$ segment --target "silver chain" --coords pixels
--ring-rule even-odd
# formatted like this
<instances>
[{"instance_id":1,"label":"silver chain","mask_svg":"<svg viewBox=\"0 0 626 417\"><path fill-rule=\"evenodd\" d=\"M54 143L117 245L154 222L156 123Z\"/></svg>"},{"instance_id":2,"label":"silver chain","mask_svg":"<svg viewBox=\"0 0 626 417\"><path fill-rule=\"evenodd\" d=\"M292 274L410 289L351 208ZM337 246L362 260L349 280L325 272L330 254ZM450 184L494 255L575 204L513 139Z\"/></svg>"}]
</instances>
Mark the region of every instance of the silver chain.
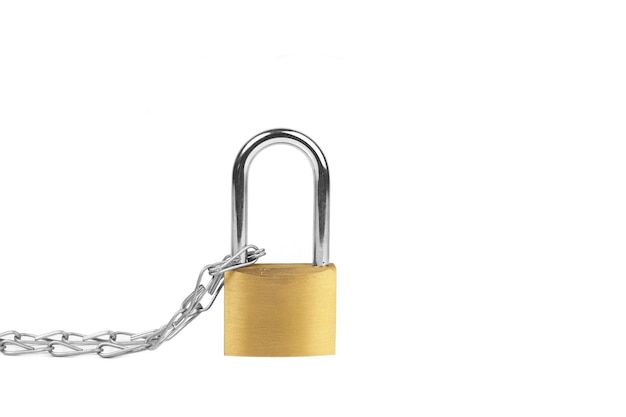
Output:
<instances>
[{"instance_id":1,"label":"silver chain","mask_svg":"<svg viewBox=\"0 0 626 417\"><path fill-rule=\"evenodd\" d=\"M19 355L46 352L55 357L64 357L91 354L96 354L103 358L111 358L147 350L154 350L177 335L185 327L202 313L210 309L224 285L224 272L253 264L261 257L265 255L265 250L252 245L247 245L236 253L225 257L222 261L208 265L202 268L198 276L194 291L186 297L178 310L167 323L157 329L139 333L109 330L87 335L73 332L55 331L39 335L24 333L13 330L0 333L0 352L6 355ZM206 273L212 277L206 286L201 283ZM210 295L205 305L201 305L206 294ZM240 262L242 254L245 254L245 262Z\"/></svg>"}]
</instances>

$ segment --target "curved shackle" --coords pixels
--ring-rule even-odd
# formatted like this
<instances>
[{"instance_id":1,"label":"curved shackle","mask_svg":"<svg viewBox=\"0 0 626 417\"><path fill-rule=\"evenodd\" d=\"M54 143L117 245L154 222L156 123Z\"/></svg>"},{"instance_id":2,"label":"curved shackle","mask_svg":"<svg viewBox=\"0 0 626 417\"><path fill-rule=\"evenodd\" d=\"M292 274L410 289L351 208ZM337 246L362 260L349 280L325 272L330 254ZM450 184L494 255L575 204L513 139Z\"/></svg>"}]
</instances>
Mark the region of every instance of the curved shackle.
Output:
<instances>
[{"instance_id":1,"label":"curved shackle","mask_svg":"<svg viewBox=\"0 0 626 417\"><path fill-rule=\"evenodd\" d=\"M263 132L254 137L245 144L235 159L233 172L232 207L232 230L231 253L236 253L247 244L247 182L249 169L252 161L258 153L269 146L276 144L287 144L295 146L306 154L313 168L314 180L314 227L313 266L323 266L329 263L330 184L328 166L325 156L315 142L305 135L297 131L282 129L275 129ZM246 254L242 254L242 261Z\"/></svg>"}]
</instances>

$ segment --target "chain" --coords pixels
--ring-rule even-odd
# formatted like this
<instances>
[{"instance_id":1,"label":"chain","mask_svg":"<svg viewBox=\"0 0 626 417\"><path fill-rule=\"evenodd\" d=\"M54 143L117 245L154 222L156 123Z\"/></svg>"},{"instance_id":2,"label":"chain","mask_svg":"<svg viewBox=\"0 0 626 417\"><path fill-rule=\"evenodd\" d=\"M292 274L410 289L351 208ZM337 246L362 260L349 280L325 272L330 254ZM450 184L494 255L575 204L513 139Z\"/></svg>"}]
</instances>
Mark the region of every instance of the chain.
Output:
<instances>
[{"instance_id":1,"label":"chain","mask_svg":"<svg viewBox=\"0 0 626 417\"><path fill-rule=\"evenodd\" d=\"M222 261L203 267L199 273L194 291L185 298L180 307L168 322L159 328L141 333L135 333L120 331L104 331L87 335L59 330L39 335L18 332L14 330L0 333L0 352L6 355L19 355L46 352L55 357L64 357L91 354L96 354L103 358L111 358L147 350L155 350L165 342L170 340L202 313L210 309L223 287L225 272L253 264L261 257L265 255L265 250L252 245L247 245L235 254L226 256ZM206 273L212 277L206 286L201 283ZM203 306L202 301L208 293L210 296ZM245 253L245 262L240 262L240 257Z\"/></svg>"}]
</instances>

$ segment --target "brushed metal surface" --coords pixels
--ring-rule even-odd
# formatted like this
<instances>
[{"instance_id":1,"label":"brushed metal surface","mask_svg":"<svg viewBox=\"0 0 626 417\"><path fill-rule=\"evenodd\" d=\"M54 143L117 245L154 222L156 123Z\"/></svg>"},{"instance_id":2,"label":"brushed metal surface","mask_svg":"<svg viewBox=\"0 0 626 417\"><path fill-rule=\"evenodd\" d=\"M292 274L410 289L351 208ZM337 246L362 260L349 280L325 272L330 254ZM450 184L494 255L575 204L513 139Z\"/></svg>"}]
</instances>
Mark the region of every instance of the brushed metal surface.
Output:
<instances>
[{"instance_id":1,"label":"brushed metal surface","mask_svg":"<svg viewBox=\"0 0 626 417\"><path fill-rule=\"evenodd\" d=\"M302 356L331 355L335 354L336 304L336 269L333 263L319 268L308 264L257 264L225 273L225 295L224 354L232 356Z\"/></svg>"}]
</instances>

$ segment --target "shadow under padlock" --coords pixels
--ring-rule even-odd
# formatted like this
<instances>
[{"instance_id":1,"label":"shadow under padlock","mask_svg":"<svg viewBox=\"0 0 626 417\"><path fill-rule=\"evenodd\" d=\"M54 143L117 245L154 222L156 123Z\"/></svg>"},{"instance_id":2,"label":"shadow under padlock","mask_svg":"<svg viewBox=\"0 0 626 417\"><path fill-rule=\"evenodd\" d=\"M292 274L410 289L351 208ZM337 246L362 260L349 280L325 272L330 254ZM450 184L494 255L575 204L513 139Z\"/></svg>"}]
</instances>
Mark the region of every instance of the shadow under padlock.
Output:
<instances>
[{"instance_id":1,"label":"shadow under padlock","mask_svg":"<svg viewBox=\"0 0 626 417\"><path fill-rule=\"evenodd\" d=\"M314 176L314 246L313 264L255 264L225 273L224 354L231 356L300 356L333 355L335 351L336 317L336 267L329 263L329 248L330 186L328 166L324 155L316 143L303 134L292 130L277 129L261 133L246 143L237 156L233 170L232 213L232 254L238 253L247 243L247 178L251 162L260 151L274 144L287 144L295 146L306 154L312 165ZM240 261L245 262L245 253Z\"/></svg>"}]
</instances>

